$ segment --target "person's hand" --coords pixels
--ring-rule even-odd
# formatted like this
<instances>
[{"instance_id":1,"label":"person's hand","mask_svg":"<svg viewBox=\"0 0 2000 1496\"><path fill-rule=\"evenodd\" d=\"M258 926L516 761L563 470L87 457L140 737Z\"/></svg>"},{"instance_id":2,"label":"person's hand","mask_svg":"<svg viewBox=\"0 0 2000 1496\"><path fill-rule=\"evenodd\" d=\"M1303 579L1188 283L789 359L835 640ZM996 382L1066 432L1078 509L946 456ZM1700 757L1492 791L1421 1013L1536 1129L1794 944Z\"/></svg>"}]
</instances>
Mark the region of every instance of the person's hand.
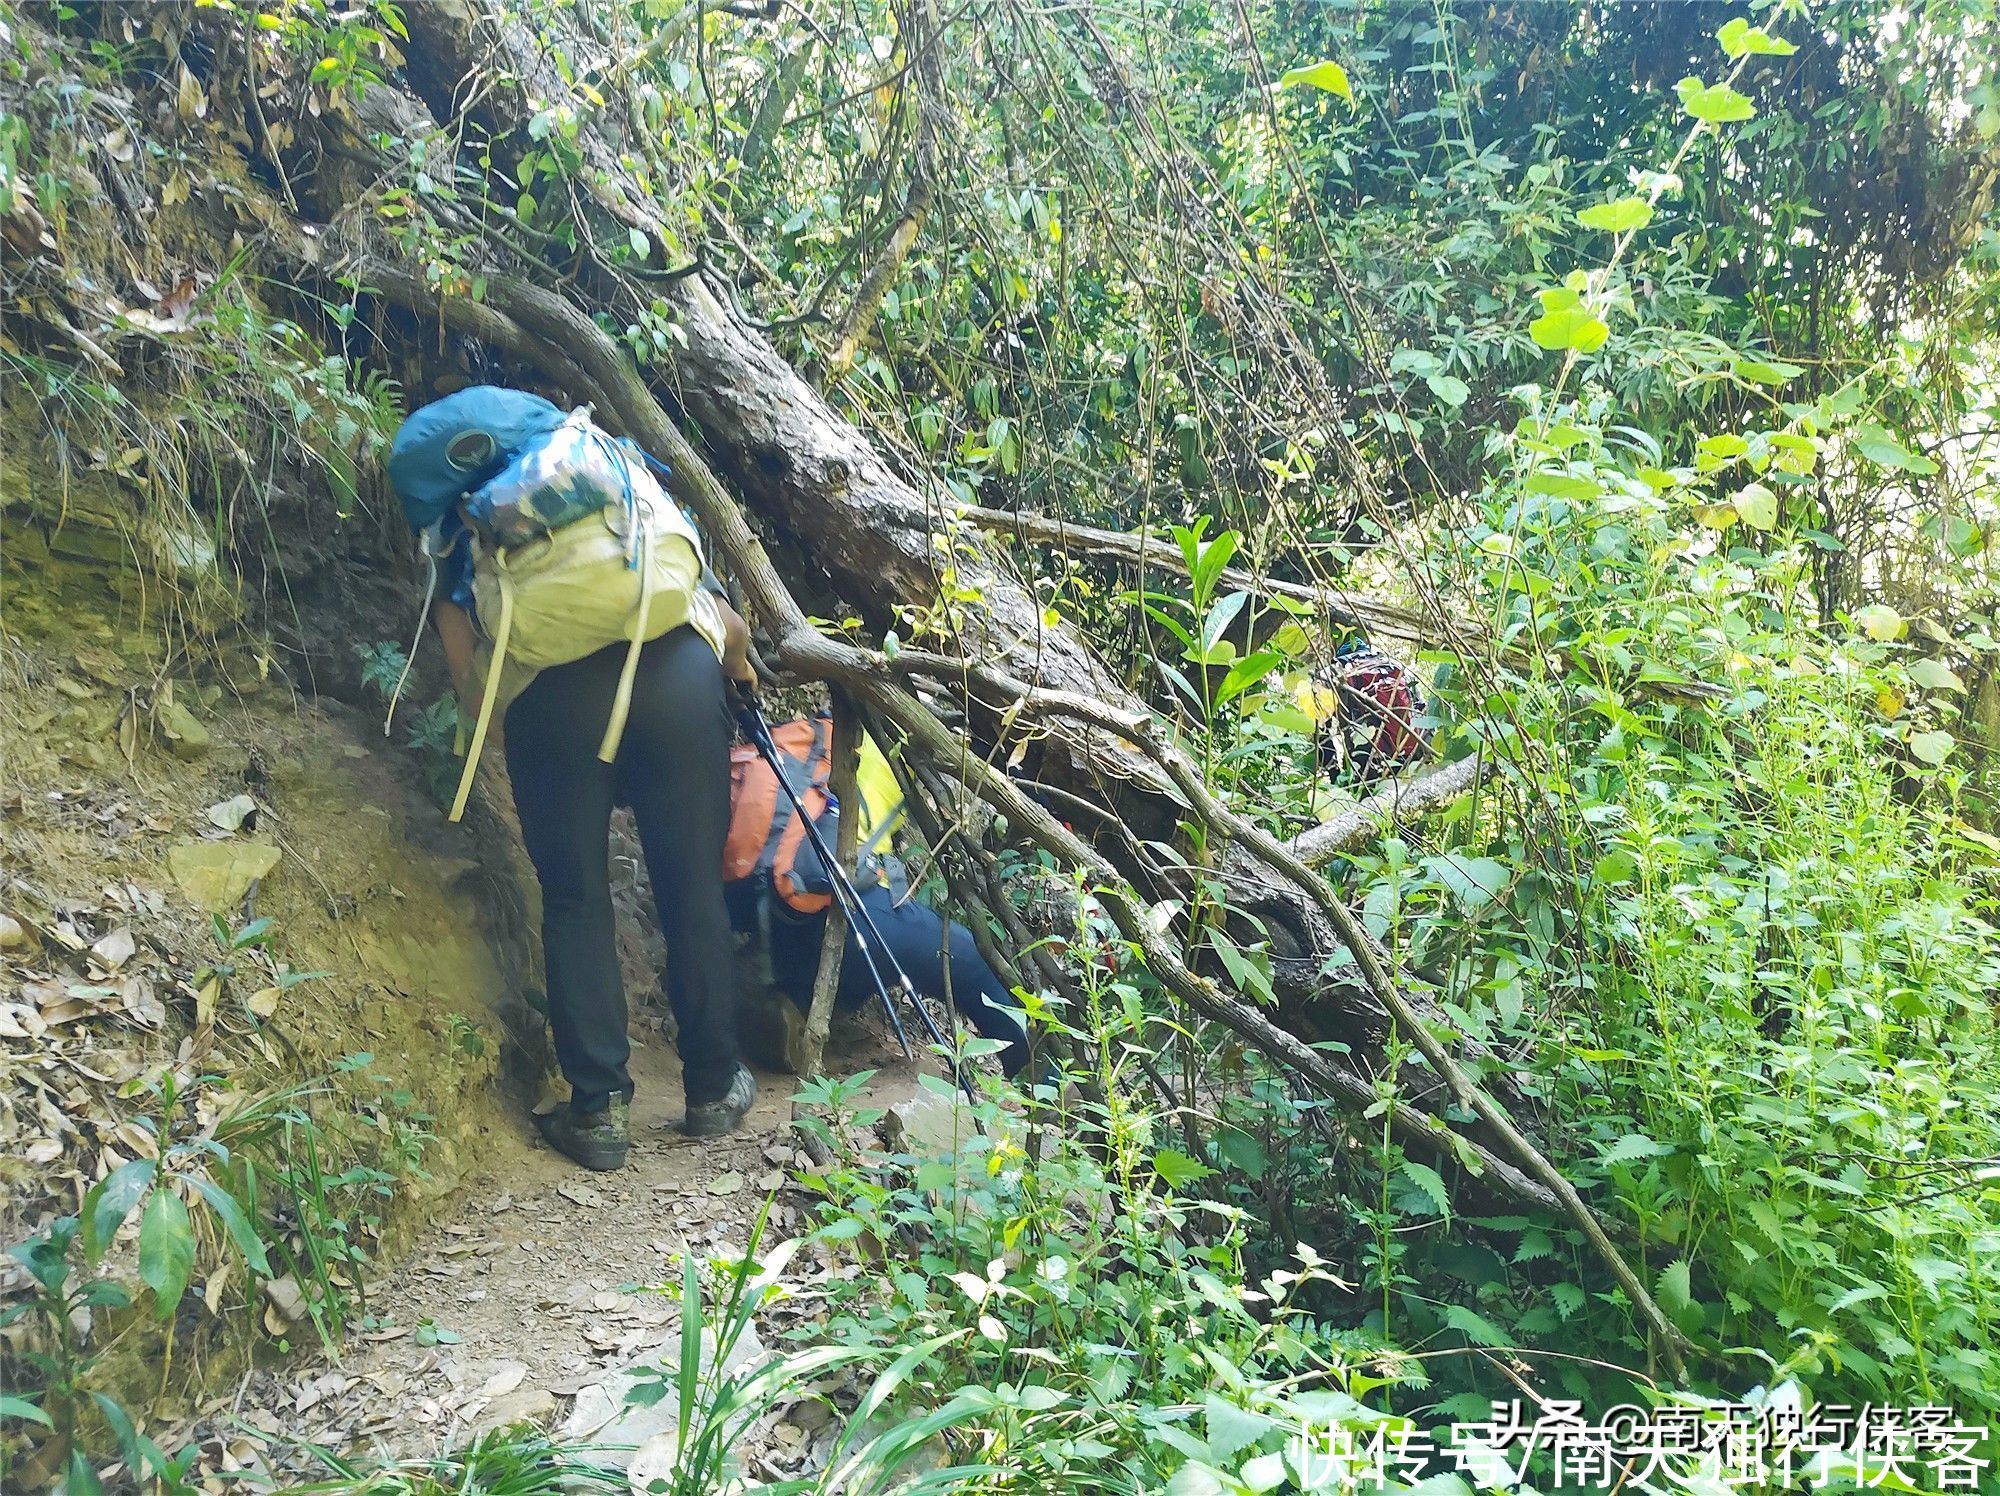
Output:
<instances>
[{"instance_id":1,"label":"person's hand","mask_svg":"<svg viewBox=\"0 0 2000 1496\"><path fill-rule=\"evenodd\" d=\"M749 629L742 617L724 601L718 598L718 609L722 616L725 629L725 647L721 661L725 677L748 688L754 688L757 682L755 669L749 658Z\"/></svg>"}]
</instances>

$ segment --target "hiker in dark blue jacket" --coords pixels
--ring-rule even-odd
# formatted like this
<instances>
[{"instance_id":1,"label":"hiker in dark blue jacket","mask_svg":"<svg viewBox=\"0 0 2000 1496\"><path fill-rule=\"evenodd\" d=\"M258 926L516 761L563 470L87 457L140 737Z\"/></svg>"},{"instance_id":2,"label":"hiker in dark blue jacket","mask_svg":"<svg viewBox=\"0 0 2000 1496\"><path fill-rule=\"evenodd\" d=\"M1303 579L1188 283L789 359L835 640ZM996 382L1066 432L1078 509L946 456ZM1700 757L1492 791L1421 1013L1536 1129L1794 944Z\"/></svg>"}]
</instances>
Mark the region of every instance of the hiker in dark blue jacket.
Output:
<instances>
[{"instance_id":1,"label":"hiker in dark blue jacket","mask_svg":"<svg viewBox=\"0 0 2000 1496\"><path fill-rule=\"evenodd\" d=\"M886 885L877 883L858 891L860 900L879 932L884 946L921 996L940 1002L949 994L950 1001L982 1037L1001 1040L1007 1047L998 1054L1005 1075L1017 1079L1029 1061L1030 1047L1026 1021L1015 997L983 957L970 930L908 895L899 899ZM827 915L793 915L774 900L758 898L745 883L727 887L729 909L737 931L762 938L770 957L772 977L781 991L801 1010L808 1010L819 963ZM835 996L835 1011L857 1013L877 998L875 978L850 927Z\"/></svg>"},{"instance_id":2,"label":"hiker in dark blue jacket","mask_svg":"<svg viewBox=\"0 0 2000 1496\"><path fill-rule=\"evenodd\" d=\"M530 394L479 385L413 413L393 441L388 473L436 565L433 618L463 711L504 722L504 753L524 842L541 886L548 1007L558 1061L572 1091L568 1104L537 1120L548 1143L590 1169L620 1168L629 1148L629 1042L609 877L608 824L615 803L632 807L668 948L667 993L678 1020L689 1134L708 1137L735 1129L754 1102L756 1083L736 1055L733 949L718 865L728 822L729 751L734 732L725 679L752 680L745 626L719 595L699 590L702 563L692 527L646 472L637 452ZM585 467L533 466L560 433L585 454ZM606 596L637 590L631 611L587 617ZM510 483L512 508L497 520L480 508ZM577 636L564 650L565 601L574 602ZM483 679L476 663L482 646L494 657ZM461 802L479 753L477 730Z\"/></svg>"}]
</instances>

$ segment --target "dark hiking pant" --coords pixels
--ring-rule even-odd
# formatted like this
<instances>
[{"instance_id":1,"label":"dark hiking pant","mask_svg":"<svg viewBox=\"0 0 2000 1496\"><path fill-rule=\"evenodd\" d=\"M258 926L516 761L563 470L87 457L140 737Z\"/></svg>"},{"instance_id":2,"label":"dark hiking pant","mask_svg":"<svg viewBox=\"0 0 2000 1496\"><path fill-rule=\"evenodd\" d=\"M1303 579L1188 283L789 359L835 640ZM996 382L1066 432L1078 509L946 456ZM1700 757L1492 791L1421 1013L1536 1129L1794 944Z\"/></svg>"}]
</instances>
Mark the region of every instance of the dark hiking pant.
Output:
<instances>
[{"instance_id":1,"label":"dark hiking pant","mask_svg":"<svg viewBox=\"0 0 2000 1496\"><path fill-rule=\"evenodd\" d=\"M970 931L910 897L898 902L887 888L878 884L861 892L861 902L879 928L883 941L919 993L938 1001L946 999L948 966L950 1000L981 1035L1008 1043L1000 1058L1007 1074L1014 1077L1028 1060L1028 1037L1023 1015L1007 987L984 960ZM797 1005L809 1008L826 916L792 916L773 899L769 939L773 977ZM879 999L871 972L850 928L835 1000L837 1009L847 1013ZM893 968L877 953L883 979L893 983ZM905 1024L917 1028L913 1016L903 1013Z\"/></svg>"},{"instance_id":2,"label":"dark hiking pant","mask_svg":"<svg viewBox=\"0 0 2000 1496\"><path fill-rule=\"evenodd\" d=\"M729 815L729 750L734 735L721 668L710 643L686 626L644 645L615 766L596 757L629 646L619 643L574 663L542 671L510 707L505 722L506 757L524 840L541 885L548 1000L556 1051L577 1111L601 1110L614 1095L631 1095L627 1009L621 979L609 878L609 818L615 802L632 808L667 945L667 992L678 1023L687 1103L694 1105L721 1099L736 1070L733 943L719 874Z\"/></svg>"}]
</instances>

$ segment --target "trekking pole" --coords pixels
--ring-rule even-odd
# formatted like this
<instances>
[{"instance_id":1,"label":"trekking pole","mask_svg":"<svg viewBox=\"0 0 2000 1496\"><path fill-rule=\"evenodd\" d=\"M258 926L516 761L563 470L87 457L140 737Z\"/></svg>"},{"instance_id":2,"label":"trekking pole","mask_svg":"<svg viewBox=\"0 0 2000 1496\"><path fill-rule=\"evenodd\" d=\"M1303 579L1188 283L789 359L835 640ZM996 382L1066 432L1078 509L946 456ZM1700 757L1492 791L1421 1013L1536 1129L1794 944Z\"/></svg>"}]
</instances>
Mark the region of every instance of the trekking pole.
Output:
<instances>
[{"instance_id":1,"label":"trekking pole","mask_svg":"<svg viewBox=\"0 0 2000 1496\"><path fill-rule=\"evenodd\" d=\"M741 726L770 768L799 817L809 842L829 873L829 881L841 903L905 1057L912 1055L907 1037L874 954L878 949L894 972L895 984L918 1015L932 1043L948 1053L951 1048L855 890L836 860L779 761L780 755L755 697L748 690L739 688ZM953 1079L971 1103L978 1099L960 1064L952 1060Z\"/></svg>"}]
</instances>

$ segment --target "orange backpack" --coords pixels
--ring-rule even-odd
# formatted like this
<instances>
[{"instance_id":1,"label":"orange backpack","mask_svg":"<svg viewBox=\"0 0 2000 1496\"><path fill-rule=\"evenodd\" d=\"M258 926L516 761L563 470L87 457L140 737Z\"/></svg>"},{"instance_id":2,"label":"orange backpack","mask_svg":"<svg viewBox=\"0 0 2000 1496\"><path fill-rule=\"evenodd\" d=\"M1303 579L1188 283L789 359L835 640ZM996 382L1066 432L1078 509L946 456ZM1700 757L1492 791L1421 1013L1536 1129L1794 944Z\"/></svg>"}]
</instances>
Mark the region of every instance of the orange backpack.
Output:
<instances>
[{"instance_id":1,"label":"orange backpack","mask_svg":"<svg viewBox=\"0 0 2000 1496\"><path fill-rule=\"evenodd\" d=\"M806 839L806 829L771 768L754 746L738 746L731 750L731 817L723 855L723 881L728 885L750 877L761 877L790 909L801 914L823 913L832 903L831 884L817 855ZM771 734L788 777L829 848L836 842L839 807L828 788L831 771L831 719L819 717L772 726Z\"/></svg>"}]
</instances>

